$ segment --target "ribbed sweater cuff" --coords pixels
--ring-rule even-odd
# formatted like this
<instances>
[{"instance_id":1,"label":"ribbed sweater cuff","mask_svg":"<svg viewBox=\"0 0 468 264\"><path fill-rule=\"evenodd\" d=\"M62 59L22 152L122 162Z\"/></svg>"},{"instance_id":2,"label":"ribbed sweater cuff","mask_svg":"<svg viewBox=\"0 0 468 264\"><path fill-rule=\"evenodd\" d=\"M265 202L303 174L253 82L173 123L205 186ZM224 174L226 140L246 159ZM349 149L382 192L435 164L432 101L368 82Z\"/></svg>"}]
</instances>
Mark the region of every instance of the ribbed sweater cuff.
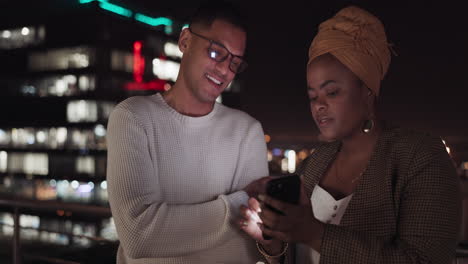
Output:
<instances>
[{"instance_id":1,"label":"ribbed sweater cuff","mask_svg":"<svg viewBox=\"0 0 468 264\"><path fill-rule=\"evenodd\" d=\"M245 204L243 205L247 205L249 197L245 191L238 191L227 195L226 196L226 200L229 205L229 209L232 217L234 218L238 218L239 217L240 205Z\"/></svg>"}]
</instances>

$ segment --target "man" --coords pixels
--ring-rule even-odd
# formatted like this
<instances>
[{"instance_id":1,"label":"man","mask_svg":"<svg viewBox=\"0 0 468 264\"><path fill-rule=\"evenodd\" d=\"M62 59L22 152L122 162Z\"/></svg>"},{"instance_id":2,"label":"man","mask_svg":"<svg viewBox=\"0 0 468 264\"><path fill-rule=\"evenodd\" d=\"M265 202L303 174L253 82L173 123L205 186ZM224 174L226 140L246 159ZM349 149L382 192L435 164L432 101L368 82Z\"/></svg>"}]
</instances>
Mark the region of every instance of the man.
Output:
<instances>
[{"instance_id":1,"label":"man","mask_svg":"<svg viewBox=\"0 0 468 264\"><path fill-rule=\"evenodd\" d=\"M268 174L264 136L260 123L245 113L216 103L216 99L233 79L246 65L243 58L246 40L246 30L233 7L216 1L201 6L188 27L181 32L178 45L183 54L179 75L171 90L162 94L132 97L119 104L110 116L108 127L108 164L107 177L109 185L109 199L120 242L116 263L255 263L260 259L254 242L247 238L236 225L239 206L247 203L248 196L255 196L257 192L246 184Z\"/></svg>"}]
</instances>

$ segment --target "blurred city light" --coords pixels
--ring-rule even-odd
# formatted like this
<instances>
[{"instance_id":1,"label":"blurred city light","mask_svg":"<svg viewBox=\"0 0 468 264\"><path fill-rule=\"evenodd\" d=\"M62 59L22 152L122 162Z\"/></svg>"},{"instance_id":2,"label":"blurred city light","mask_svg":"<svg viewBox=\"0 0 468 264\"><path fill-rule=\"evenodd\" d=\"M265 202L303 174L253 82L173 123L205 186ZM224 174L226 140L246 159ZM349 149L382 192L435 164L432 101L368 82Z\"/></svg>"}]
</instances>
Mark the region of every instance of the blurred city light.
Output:
<instances>
[{"instance_id":1,"label":"blurred city light","mask_svg":"<svg viewBox=\"0 0 468 264\"><path fill-rule=\"evenodd\" d=\"M294 173L296 169L296 152L293 150L289 150L287 154L288 164L288 172L290 173Z\"/></svg>"},{"instance_id":2,"label":"blurred city light","mask_svg":"<svg viewBox=\"0 0 468 264\"><path fill-rule=\"evenodd\" d=\"M160 25L167 26L172 26L173 22L171 19L163 17L159 17L155 18L144 15L140 13L136 13L135 16L135 20L139 21L146 24L153 26L162 26Z\"/></svg>"},{"instance_id":3,"label":"blurred city light","mask_svg":"<svg viewBox=\"0 0 468 264\"><path fill-rule=\"evenodd\" d=\"M180 64L176 62L168 60L158 59L160 58L155 58L153 61L153 73L159 78L165 80L170 80L175 82L177 78L180 66Z\"/></svg>"},{"instance_id":4,"label":"blurred city light","mask_svg":"<svg viewBox=\"0 0 468 264\"><path fill-rule=\"evenodd\" d=\"M23 27L21 31L21 34L25 36L29 34L30 32L29 28L25 27Z\"/></svg>"},{"instance_id":5,"label":"blurred city light","mask_svg":"<svg viewBox=\"0 0 468 264\"><path fill-rule=\"evenodd\" d=\"M182 58L182 54L183 55L179 48L178 44L170 42L166 42L164 45L164 52L166 56L174 57L178 58Z\"/></svg>"},{"instance_id":6,"label":"blurred city light","mask_svg":"<svg viewBox=\"0 0 468 264\"><path fill-rule=\"evenodd\" d=\"M8 30L4 30L2 33L2 37L5 38L10 38L11 36L11 32Z\"/></svg>"},{"instance_id":7,"label":"blurred city light","mask_svg":"<svg viewBox=\"0 0 468 264\"><path fill-rule=\"evenodd\" d=\"M102 1L100 1L99 6L103 9L114 13L120 15L131 18L133 14L133 12L128 9L122 7L108 2Z\"/></svg>"}]
</instances>

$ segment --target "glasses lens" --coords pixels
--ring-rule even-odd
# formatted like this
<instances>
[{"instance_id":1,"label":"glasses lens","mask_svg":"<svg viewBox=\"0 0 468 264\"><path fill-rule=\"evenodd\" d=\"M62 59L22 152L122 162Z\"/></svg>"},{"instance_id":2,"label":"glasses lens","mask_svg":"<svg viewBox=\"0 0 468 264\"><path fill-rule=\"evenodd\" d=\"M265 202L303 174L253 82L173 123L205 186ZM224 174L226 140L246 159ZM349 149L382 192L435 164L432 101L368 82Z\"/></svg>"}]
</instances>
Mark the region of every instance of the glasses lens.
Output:
<instances>
[{"instance_id":1,"label":"glasses lens","mask_svg":"<svg viewBox=\"0 0 468 264\"><path fill-rule=\"evenodd\" d=\"M247 66L247 64L245 61L238 57L233 57L231 62L230 64L230 68L233 72L238 73L244 71Z\"/></svg>"},{"instance_id":2,"label":"glasses lens","mask_svg":"<svg viewBox=\"0 0 468 264\"><path fill-rule=\"evenodd\" d=\"M230 54L228 50L224 47L214 42L211 42L210 46L208 49L208 53L209 57L217 62L223 62L229 55ZM232 55L232 57L231 61L229 65L230 70L235 73L239 73L243 71L247 67L247 63L242 59L239 57Z\"/></svg>"},{"instance_id":3,"label":"glasses lens","mask_svg":"<svg viewBox=\"0 0 468 264\"><path fill-rule=\"evenodd\" d=\"M215 43L211 43L211 44L208 50L209 56L212 59L218 62L221 62L225 60L229 53L228 52L225 48Z\"/></svg>"}]
</instances>

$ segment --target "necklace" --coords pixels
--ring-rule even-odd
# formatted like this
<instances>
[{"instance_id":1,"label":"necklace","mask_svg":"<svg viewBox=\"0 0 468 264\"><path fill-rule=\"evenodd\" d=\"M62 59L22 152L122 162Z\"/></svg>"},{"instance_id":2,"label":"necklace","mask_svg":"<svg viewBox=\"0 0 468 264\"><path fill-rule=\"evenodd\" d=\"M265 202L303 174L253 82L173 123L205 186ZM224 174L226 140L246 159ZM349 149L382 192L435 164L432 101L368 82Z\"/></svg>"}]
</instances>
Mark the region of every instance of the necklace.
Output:
<instances>
[{"instance_id":1,"label":"necklace","mask_svg":"<svg viewBox=\"0 0 468 264\"><path fill-rule=\"evenodd\" d=\"M339 165L339 159L338 161L339 155L339 150L336 158L335 171L335 177L341 182L346 184L349 181L346 181L339 177L338 169ZM351 179L351 184L353 184L357 181L361 179L361 178L365 172L367 168L367 166L365 166L361 172L360 171L359 175Z\"/></svg>"}]
</instances>

